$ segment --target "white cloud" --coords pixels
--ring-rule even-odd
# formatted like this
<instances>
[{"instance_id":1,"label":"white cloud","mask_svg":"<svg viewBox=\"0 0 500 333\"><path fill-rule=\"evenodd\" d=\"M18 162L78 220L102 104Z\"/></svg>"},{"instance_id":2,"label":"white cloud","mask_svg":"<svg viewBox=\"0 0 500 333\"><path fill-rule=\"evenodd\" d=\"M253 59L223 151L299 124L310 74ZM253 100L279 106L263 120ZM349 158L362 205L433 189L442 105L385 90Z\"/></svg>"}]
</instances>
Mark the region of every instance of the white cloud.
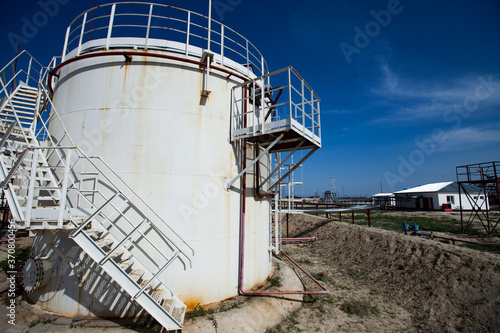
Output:
<instances>
[{"instance_id":1,"label":"white cloud","mask_svg":"<svg viewBox=\"0 0 500 333\"><path fill-rule=\"evenodd\" d=\"M405 107L399 108L395 111L377 118L370 122L376 124L376 123L395 122L407 122L419 120L426 120L430 119L439 118L443 115L445 111L453 109L453 105L437 101L432 102L428 102L416 103L412 105Z\"/></svg>"},{"instance_id":2,"label":"white cloud","mask_svg":"<svg viewBox=\"0 0 500 333\"><path fill-rule=\"evenodd\" d=\"M489 144L500 143L500 127L496 126L495 128L490 128L468 127L448 130L443 133L443 137L447 139L438 146L438 151L456 151L471 148L478 148Z\"/></svg>"},{"instance_id":3,"label":"white cloud","mask_svg":"<svg viewBox=\"0 0 500 333\"><path fill-rule=\"evenodd\" d=\"M417 81L403 77L394 72L386 61L380 59L380 65L383 77L379 86L373 88L371 92L375 97L379 98L380 102L387 106L388 112L370 122L372 123L394 123L419 121L442 118L444 113L458 105L464 105L469 98L477 101L480 109L500 105L500 77L491 74L471 75L465 77L441 79L431 78L424 81Z\"/></svg>"}]
</instances>

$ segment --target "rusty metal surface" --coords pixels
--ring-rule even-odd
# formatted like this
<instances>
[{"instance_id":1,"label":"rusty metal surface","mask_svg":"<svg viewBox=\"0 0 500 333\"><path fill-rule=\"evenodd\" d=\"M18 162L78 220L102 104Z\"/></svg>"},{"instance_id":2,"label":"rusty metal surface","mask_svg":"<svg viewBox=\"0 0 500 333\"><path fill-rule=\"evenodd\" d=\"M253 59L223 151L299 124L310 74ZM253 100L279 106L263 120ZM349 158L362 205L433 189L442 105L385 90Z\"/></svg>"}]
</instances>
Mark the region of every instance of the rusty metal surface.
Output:
<instances>
[{"instance_id":1,"label":"rusty metal surface","mask_svg":"<svg viewBox=\"0 0 500 333\"><path fill-rule=\"evenodd\" d=\"M240 190L227 192L222 189L223 180L238 174L234 147L228 142L230 87L240 81L235 76L228 78L213 72L210 82L212 92L208 98L200 97L203 74L196 64L186 63L180 64L176 60L134 55L130 61L121 55L82 59L61 68L59 77L54 89L54 102L62 120L76 145L90 156L99 155L194 249L193 268L186 271L173 269L162 277L167 285L190 307L219 301L238 294L238 257L240 202ZM246 262L244 270L248 272L246 285L251 288L265 280L271 271L271 258L269 252L269 200L247 198L247 234L246 251L251 259ZM48 293L44 306L52 311L84 314L87 310L98 315L108 315L107 311L91 302L79 302L89 296L87 290L79 288L78 282ZM52 126L51 132L57 134L61 129Z\"/></svg>"}]
</instances>

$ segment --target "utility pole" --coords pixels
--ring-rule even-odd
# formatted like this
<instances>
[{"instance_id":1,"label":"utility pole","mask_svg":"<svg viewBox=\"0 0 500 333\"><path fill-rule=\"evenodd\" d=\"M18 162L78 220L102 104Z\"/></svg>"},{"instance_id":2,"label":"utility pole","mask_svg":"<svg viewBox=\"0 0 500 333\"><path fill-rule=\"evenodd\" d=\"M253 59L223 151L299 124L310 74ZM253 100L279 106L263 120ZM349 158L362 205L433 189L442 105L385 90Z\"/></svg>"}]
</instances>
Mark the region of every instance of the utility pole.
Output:
<instances>
[{"instance_id":1,"label":"utility pole","mask_svg":"<svg viewBox=\"0 0 500 333\"><path fill-rule=\"evenodd\" d=\"M332 181L331 179L332 183L332 191L331 191L333 199L336 195L336 190L335 179L335 175L332 175L331 177Z\"/></svg>"},{"instance_id":2,"label":"utility pole","mask_svg":"<svg viewBox=\"0 0 500 333\"><path fill-rule=\"evenodd\" d=\"M378 181L380 184L380 193L383 193L382 185L384 181Z\"/></svg>"}]
</instances>

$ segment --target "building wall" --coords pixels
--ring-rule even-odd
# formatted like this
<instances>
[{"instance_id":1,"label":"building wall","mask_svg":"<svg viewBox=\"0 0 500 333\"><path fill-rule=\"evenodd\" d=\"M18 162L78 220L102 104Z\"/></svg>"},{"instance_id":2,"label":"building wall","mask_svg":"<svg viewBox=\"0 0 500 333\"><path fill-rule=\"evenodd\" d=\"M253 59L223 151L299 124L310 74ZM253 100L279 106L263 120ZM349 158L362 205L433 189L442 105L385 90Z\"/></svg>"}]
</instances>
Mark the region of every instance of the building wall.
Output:
<instances>
[{"instance_id":1,"label":"building wall","mask_svg":"<svg viewBox=\"0 0 500 333\"><path fill-rule=\"evenodd\" d=\"M448 203L448 197L453 197L453 202L450 208L460 210L460 198L458 193L439 193L440 205ZM475 194L471 194L473 198L473 200L477 198L476 205L474 205L477 210L478 205L482 210L488 209L487 201L484 195ZM461 193L462 210L472 210L473 206L465 194Z\"/></svg>"},{"instance_id":2,"label":"building wall","mask_svg":"<svg viewBox=\"0 0 500 333\"><path fill-rule=\"evenodd\" d=\"M459 193L440 193L436 192L430 193L414 193L396 194L396 206L400 208L426 210L426 205L425 200L429 205L429 210L441 210L443 204L449 203L448 196L453 198L452 200L450 197L451 209L458 210L460 209ZM472 206L465 194L461 194L462 206L464 210L471 210ZM477 204L483 209L488 209L487 203L483 194L482 199L478 198ZM401 200L401 198L410 198L407 200ZM473 198L479 196L472 194ZM413 197L420 197L418 198L410 199Z\"/></svg>"}]
</instances>

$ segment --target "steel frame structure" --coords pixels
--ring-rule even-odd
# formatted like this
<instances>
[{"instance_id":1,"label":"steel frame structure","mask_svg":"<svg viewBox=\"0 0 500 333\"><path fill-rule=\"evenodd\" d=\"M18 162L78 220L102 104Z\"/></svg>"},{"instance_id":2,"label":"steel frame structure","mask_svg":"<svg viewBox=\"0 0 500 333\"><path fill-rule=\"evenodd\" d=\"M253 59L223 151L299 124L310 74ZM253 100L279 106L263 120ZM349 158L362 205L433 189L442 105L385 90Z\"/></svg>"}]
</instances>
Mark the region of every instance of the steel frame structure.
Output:
<instances>
[{"instance_id":1,"label":"steel frame structure","mask_svg":"<svg viewBox=\"0 0 500 333\"><path fill-rule=\"evenodd\" d=\"M490 210L494 210L489 205L489 199L496 199L498 202L500 191L500 161L487 162L465 165L456 167L456 173L459 190L461 224L463 233L469 229L473 222L479 220L488 235L500 235L496 228L500 222L500 218L493 217ZM464 211L462 203L462 192L472 207L472 211L468 212ZM472 195L465 185L472 185L479 188L479 192ZM500 206L497 204L495 209L500 212ZM481 202L481 196L484 196L484 200Z\"/></svg>"}]
</instances>

